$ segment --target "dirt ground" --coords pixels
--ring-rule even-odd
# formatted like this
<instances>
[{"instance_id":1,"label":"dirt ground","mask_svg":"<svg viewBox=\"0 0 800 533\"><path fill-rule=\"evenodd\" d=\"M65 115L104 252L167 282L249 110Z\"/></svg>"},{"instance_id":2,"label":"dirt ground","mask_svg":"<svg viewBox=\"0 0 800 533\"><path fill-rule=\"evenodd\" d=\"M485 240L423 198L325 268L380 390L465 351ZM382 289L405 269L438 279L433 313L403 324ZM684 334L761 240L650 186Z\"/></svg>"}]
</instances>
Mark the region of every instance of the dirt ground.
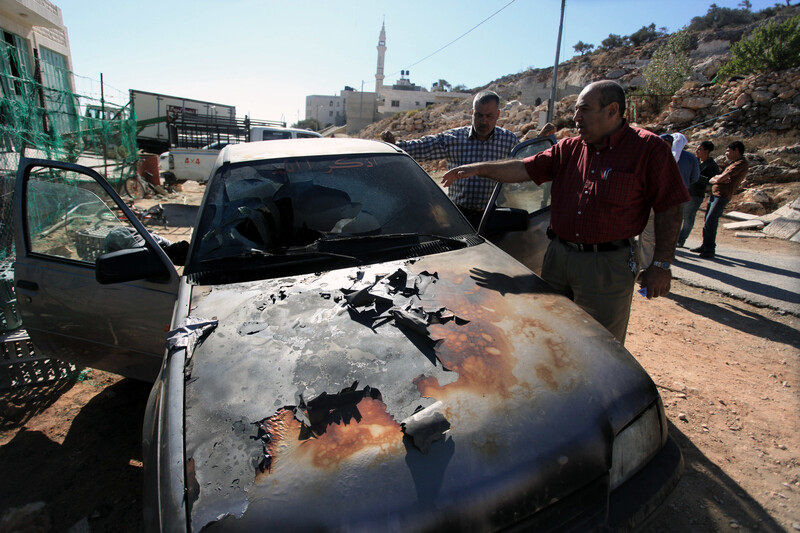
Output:
<instances>
[{"instance_id":1,"label":"dirt ground","mask_svg":"<svg viewBox=\"0 0 800 533\"><path fill-rule=\"evenodd\" d=\"M686 464L683 477L669 504L647 530L654 532L756 531L769 532L800 531L800 318L760 308L707 291L675 282L670 296L654 300L635 297L626 346L658 384L670 422L670 432L682 450ZM15 531L142 531L142 490L141 423L150 385L92 369L42 386L13 388L0 394L0 533ZM777 246L800 252L800 244L751 239L745 245L767 252ZM731 232L720 231L721 244L735 242ZM17 523L9 510L16 510ZM28 504L27 514L19 509Z\"/></svg>"}]
</instances>

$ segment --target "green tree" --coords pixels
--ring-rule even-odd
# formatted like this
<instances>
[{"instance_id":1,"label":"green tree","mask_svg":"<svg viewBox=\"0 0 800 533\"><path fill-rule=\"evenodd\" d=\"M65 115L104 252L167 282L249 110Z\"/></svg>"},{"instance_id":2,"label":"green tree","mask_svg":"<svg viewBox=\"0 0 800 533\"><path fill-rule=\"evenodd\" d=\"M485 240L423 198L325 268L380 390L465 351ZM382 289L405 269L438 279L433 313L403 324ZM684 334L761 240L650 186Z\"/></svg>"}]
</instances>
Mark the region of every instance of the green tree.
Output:
<instances>
[{"instance_id":1,"label":"green tree","mask_svg":"<svg viewBox=\"0 0 800 533\"><path fill-rule=\"evenodd\" d=\"M322 130L319 123L315 118L306 118L292 125L291 127L305 129L310 129L316 131Z\"/></svg>"},{"instance_id":2,"label":"green tree","mask_svg":"<svg viewBox=\"0 0 800 533\"><path fill-rule=\"evenodd\" d=\"M445 92L451 89L451 84L447 81L443 79L439 79L438 81L433 84L432 90L435 91L441 91Z\"/></svg>"},{"instance_id":3,"label":"green tree","mask_svg":"<svg viewBox=\"0 0 800 533\"><path fill-rule=\"evenodd\" d=\"M750 74L781 70L800 66L800 14L780 23L774 21L756 28L749 37L743 38L731 46L732 59L720 69L719 76L728 77L737 74L749 75Z\"/></svg>"},{"instance_id":4,"label":"green tree","mask_svg":"<svg viewBox=\"0 0 800 533\"><path fill-rule=\"evenodd\" d=\"M603 50L609 50L623 46L625 44L625 40L619 35L613 34L609 34L608 38L604 39L601 43Z\"/></svg>"},{"instance_id":5,"label":"green tree","mask_svg":"<svg viewBox=\"0 0 800 533\"><path fill-rule=\"evenodd\" d=\"M573 46L573 47L576 52L583 56L587 53L589 53L594 49L594 45L585 43L580 41Z\"/></svg>"},{"instance_id":6,"label":"green tree","mask_svg":"<svg viewBox=\"0 0 800 533\"><path fill-rule=\"evenodd\" d=\"M750 23L755 20L755 15L748 10L720 7L715 4L711 4L706 15L692 18L689 28L693 31L699 31L709 29L718 29L728 25L734 25Z\"/></svg>"},{"instance_id":7,"label":"green tree","mask_svg":"<svg viewBox=\"0 0 800 533\"><path fill-rule=\"evenodd\" d=\"M650 61L643 71L645 82L645 90L647 94L671 97L680 89L686 78L692 73L688 57L688 52L691 42L690 36L686 28L674 34L662 45L655 51Z\"/></svg>"},{"instance_id":8,"label":"green tree","mask_svg":"<svg viewBox=\"0 0 800 533\"><path fill-rule=\"evenodd\" d=\"M635 46L639 46L652 41L665 34L664 33L656 30L655 24L653 22L648 26L644 26L632 34L628 37L629 41Z\"/></svg>"},{"instance_id":9,"label":"green tree","mask_svg":"<svg viewBox=\"0 0 800 533\"><path fill-rule=\"evenodd\" d=\"M737 5L742 9L748 11L752 10L752 3L748 0L743 0Z\"/></svg>"}]
</instances>

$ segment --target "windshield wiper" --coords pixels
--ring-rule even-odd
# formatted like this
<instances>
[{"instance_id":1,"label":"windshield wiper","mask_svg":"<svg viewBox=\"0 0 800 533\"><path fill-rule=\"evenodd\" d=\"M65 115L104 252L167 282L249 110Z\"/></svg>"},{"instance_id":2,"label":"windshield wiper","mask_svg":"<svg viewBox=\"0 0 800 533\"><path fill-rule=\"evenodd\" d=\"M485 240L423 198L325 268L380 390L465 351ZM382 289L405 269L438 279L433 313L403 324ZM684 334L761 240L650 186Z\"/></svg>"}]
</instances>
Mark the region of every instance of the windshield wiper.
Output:
<instances>
[{"instance_id":1,"label":"windshield wiper","mask_svg":"<svg viewBox=\"0 0 800 533\"><path fill-rule=\"evenodd\" d=\"M392 240L413 239L413 244L419 244L422 237L426 237L436 240L443 241L461 248L467 246L467 243L454 237L449 237L435 234L423 233L392 233L390 234L364 235L332 236L327 235L320 238L309 246L308 248L314 247L322 243L327 244L361 242L371 242L369 241L379 242L385 240Z\"/></svg>"},{"instance_id":2,"label":"windshield wiper","mask_svg":"<svg viewBox=\"0 0 800 533\"><path fill-rule=\"evenodd\" d=\"M294 249L278 252L268 252L258 249L251 249L247 251L220 257L204 259L199 262L204 264L241 259L260 258L268 259L270 263L282 263L287 260L300 259L308 259L329 257L347 260L359 264L363 263L360 259L354 256L319 250L304 248L306 249Z\"/></svg>"}]
</instances>

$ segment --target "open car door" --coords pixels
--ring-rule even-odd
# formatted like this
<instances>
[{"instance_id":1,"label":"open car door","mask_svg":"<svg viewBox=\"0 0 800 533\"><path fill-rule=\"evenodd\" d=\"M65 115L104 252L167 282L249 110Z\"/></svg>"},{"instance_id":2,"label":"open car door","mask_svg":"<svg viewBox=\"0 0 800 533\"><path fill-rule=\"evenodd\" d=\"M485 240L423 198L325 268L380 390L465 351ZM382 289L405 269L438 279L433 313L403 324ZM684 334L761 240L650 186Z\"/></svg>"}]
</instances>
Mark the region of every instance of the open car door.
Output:
<instances>
[{"instance_id":1,"label":"open car door","mask_svg":"<svg viewBox=\"0 0 800 533\"><path fill-rule=\"evenodd\" d=\"M502 184L497 182L478 231L530 269L540 275L545 252L549 243L546 233L550 219L550 197L551 181L538 186L533 180L520 183ZM511 157L522 159L536 154L552 146L554 142L549 138L536 138L519 144L512 150Z\"/></svg>"},{"instance_id":2,"label":"open car door","mask_svg":"<svg viewBox=\"0 0 800 533\"><path fill-rule=\"evenodd\" d=\"M23 158L20 162L15 185L15 283L17 302L23 325L38 351L43 355L143 380L154 380L160 367L179 282L178 272L163 250L106 181L93 170L69 163Z\"/></svg>"}]
</instances>

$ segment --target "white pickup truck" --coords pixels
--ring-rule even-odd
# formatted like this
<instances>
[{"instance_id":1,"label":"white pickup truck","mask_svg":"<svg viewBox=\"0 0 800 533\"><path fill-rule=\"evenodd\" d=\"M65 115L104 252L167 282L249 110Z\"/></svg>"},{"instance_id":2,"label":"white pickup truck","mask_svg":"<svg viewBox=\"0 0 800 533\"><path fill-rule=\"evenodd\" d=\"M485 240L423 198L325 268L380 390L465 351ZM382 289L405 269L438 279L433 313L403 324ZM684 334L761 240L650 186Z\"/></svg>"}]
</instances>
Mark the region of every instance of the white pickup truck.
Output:
<instances>
[{"instance_id":1,"label":"white pickup truck","mask_svg":"<svg viewBox=\"0 0 800 533\"><path fill-rule=\"evenodd\" d=\"M188 181L206 182L215 163L219 153L229 142L216 142L200 148L175 148L159 155L159 171L166 184L181 183ZM309 130L269 126L254 126L250 128L248 141L254 141L322 137L319 133Z\"/></svg>"}]
</instances>

